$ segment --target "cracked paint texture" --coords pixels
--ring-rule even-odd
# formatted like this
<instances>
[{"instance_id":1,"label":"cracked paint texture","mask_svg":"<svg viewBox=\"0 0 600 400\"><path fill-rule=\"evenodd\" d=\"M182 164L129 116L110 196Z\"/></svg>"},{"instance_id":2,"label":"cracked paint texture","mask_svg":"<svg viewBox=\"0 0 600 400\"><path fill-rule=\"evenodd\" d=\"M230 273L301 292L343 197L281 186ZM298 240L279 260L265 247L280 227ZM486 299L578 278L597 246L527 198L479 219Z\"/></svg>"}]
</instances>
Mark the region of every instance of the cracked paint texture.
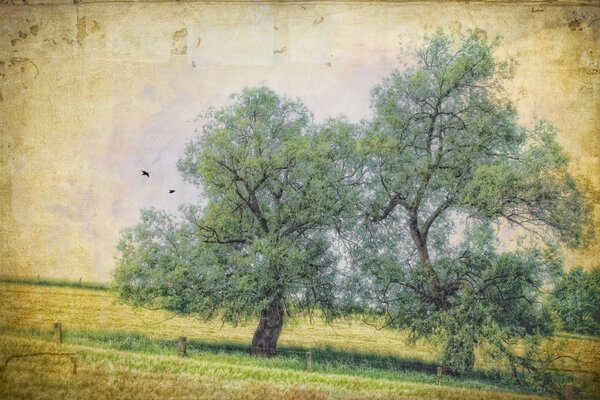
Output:
<instances>
[{"instance_id":1,"label":"cracked paint texture","mask_svg":"<svg viewBox=\"0 0 600 400\"><path fill-rule=\"evenodd\" d=\"M153 206L175 212L179 205L199 199L197 189L183 183L174 166L186 143L202 121L195 118L209 107L224 104L230 94L246 86L264 84L291 97L301 97L318 120L344 113L354 122L369 116L369 90L394 68L401 66L412 48L417 47L422 36L437 29L482 28L491 36L503 36L499 55L514 58L518 63L514 79L507 84L524 126L531 126L536 119L547 118L560 129L559 141L572 159L572 172L589 180L592 188L600 189L600 7L588 4L414 3L242 3L160 2L140 4L132 2L76 4L64 1L31 1L27 4L5 0L0 2L0 274L92 280L110 280L120 229L136 222L140 208ZM566 251L566 266L598 267L598 239L588 251ZM150 171L151 178L141 177L141 169ZM600 227L600 214L596 211L596 224Z\"/></svg>"}]
</instances>

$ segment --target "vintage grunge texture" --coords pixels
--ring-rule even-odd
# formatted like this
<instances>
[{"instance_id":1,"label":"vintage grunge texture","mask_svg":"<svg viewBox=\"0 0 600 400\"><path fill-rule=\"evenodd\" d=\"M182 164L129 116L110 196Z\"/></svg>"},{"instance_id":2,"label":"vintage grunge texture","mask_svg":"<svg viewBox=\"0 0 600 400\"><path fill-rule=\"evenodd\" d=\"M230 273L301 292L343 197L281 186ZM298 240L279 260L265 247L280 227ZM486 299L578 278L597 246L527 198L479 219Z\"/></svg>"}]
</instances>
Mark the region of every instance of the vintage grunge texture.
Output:
<instances>
[{"instance_id":1,"label":"vintage grunge texture","mask_svg":"<svg viewBox=\"0 0 600 400\"><path fill-rule=\"evenodd\" d=\"M369 115L369 89L400 64L424 34L438 28L459 29L478 27L505 38L499 55L513 57L518 63L515 79L508 84L524 125L531 125L536 118L547 118L560 128L560 141L572 159L572 171L589 179L596 190L600 189L600 8L591 2L513 3L372 2L236 3L100 1L0 0L0 274L95 280L110 280L119 229L136 221L140 207L153 206L175 211L178 205L197 199L196 189L183 184L174 167L186 141L200 124L194 119L211 105L222 105L229 94L247 86L263 83L291 97L300 97L315 113L316 120L341 113L356 121ZM587 251L567 252L567 265L597 266L598 243ZM140 176L140 169L150 170L151 179Z\"/></svg>"}]
</instances>

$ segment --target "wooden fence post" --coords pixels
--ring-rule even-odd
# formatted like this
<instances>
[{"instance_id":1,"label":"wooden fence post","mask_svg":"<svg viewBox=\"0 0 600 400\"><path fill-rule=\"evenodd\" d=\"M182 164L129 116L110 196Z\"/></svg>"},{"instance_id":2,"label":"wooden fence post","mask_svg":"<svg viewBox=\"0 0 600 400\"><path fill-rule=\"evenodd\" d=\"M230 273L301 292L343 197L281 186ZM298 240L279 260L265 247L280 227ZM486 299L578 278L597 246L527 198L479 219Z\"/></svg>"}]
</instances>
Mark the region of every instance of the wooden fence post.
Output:
<instances>
[{"instance_id":1,"label":"wooden fence post","mask_svg":"<svg viewBox=\"0 0 600 400\"><path fill-rule=\"evenodd\" d=\"M437 369L437 377L436 381L438 385L440 385L442 380L443 372L443 368L440 366L438 366Z\"/></svg>"},{"instance_id":2,"label":"wooden fence post","mask_svg":"<svg viewBox=\"0 0 600 400\"><path fill-rule=\"evenodd\" d=\"M178 355L182 357L186 357L187 355L187 344L186 339L188 339L184 336L180 336L178 340L177 345Z\"/></svg>"},{"instance_id":3,"label":"wooden fence post","mask_svg":"<svg viewBox=\"0 0 600 400\"><path fill-rule=\"evenodd\" d=\"M61 342L62 344L62 327L61 323L57 322L56 321L53 325L53 337L54 341L60 344Z\"/></svg>"},{"instance_id":4,"label":"wooden fence post","mask_svg":"<svg viewBox=\"0 0 600 400\"><path fill-rule=\"evenodd\" d=\"M572 384L567 384L566 387L566 391L565 395L566 400L573 400L573 391Z\"/></svg>"},{"instance_id":5,"label":"wooden fence post","mask_svg":"<svg viewBox=\"0 0 600 400\"><path fill-rule=\"evenodd\" d=\"M312 354L311 350L307 350L309 351L306 351L306 370L311 371L313 366Z\"/></svg>"}]
</instances>

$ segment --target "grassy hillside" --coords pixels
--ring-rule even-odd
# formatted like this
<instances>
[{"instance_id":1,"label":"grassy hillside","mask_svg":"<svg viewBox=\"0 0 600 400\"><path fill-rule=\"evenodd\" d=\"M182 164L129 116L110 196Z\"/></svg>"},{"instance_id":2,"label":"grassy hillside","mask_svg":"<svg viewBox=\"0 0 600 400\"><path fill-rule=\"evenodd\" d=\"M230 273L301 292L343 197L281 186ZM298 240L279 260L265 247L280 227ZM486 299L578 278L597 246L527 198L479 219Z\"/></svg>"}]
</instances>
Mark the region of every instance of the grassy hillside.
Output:
<instances>
[{"instance_id":1,"label":"grassy hillside","mask_svg":"<svg viewBox=\"0 0 600 400\"><path fill-rule=\"evenodd\" d=\"M77 353L74 362L70 357L46 356L18 359L7 366L0 384L0 398L93 398L97 399L132 398L146 399L161 398L247 399L455 399L535 399L540 397L501 392L483 391L387 379L365 378L357 376L288 370L260 365L220 356L195 356L185 359L174 356L156 355L100 349L94 347L67 345L58 346L44 341L17 338L10 336L0 336L0 353L5 354L19 348L22 353L47 352L62 352Z\"/></svg>"},{"instance_id":2,"label":"grassy hillside","mask_svg":"<svg viewBox=\"0 0 600 400\"><path fill-rule=\"evenodd\" d=\"M410 345L405 334L393 331L378 330L355 319L339 321L330 326L300 318L287 324L280 340L281 356L274 359L255 358L248 355L247 350L254 328L253 324L235 327L215 322L206 323L190 317L178 317L159 311L133 308L117 303L110 292L66 287L37 286L2 283L3 301L0 306L0 367L7 361L0 380L0 398L39 398L42 392L49 398L116 397L139 398L239 398L250 399L393 398L488 399L533 398L531 394L508 393L512 389L494 374L483 374L464 379L446 377L440 386L435 384L436 347L423 342ZM600 342L583 337L564 337L566 353L582 355L578 368L593 368L597 365ZM176 357L175 339L183 335L189 339L189 358ZM52 322L62 322L64 329L64 344L59 346L51 342ZM306 349L313 349L314 371L305 371L304 357ZM9 358L34 353L78 353L71 356L41 354L37 356ZM491 369L491 361L478 360L478 370ZM528 388L515 388L523 393Z\"/></svg>"},{"instance_id":3,"label":"grassy hillside","mask_svg":"<svg viewBox=\"0 0 600 400\"><path fill-rule=\"evenodd\" d=\"M81 279L77 281L61 279L46 278L36 277L38 278L26 277L6 276L0 276L0 282L4 283L27 284L44 286L67 287L82 288L98 290L109 290L109 284L100 282L96 282L84 281Z\"/></svg>"}]
</instances>

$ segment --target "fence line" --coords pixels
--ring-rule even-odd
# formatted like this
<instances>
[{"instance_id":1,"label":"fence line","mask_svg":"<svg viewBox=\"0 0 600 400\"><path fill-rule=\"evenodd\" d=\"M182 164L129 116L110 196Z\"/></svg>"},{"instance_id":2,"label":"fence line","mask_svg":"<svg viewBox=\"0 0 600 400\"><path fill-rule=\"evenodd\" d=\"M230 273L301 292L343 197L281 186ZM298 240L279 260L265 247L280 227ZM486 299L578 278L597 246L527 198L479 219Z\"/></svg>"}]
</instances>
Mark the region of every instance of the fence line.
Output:
<instances>
[{"instance_id":1,"label":"fence line","mask_svg":"<svg viewBox=\"0 0 600 400\"><path fill-rule=\"evenodd\" d=\"M262 347L249 345L240 345L232 343L231 345L215 346L210 344L210 342L200 342L199 346L191 340L184 336L180 336L175 342L179 353L185 354L189 350L202 349L216 351L234 352L247 351L250 353L254 350L264 350L269 352L273 352L272 356L291 355L305 359L307 352L311 352L311 357L314 362L321 361L325 358L329 358L332 361L350 361L359 364L364 367L365 365L392 367L409 368L436 373L439 365L435 362L423 360L414 362L401 360L391 355L387 355L379 353L355 353L354 355L332 354L326 349L316 348L299 348L295 349ZM544 371L564 373L585 374L595 375L600 377L600 372L592 370L578 369L545 368ZM507 365L493 364L484 364L485 370L477 370L478 374L486 375L498 373L507 368ZM62 324L56 321L53 325L53 337L56 342L61 343L63 339ZM340 350L333 350L334 353Z\"/></svg>"},{"instance_id":2,"label":"fence line","mask_svg":"<svg viewBox=\"0 0 600 400\"><path fill-rule=\"evenodd\" d=\"M4 361L4 365L0 366L0 377L2 376L8 365L12 361L17 359L38 357L42 356L59 357L67 357L70 361L72 365L72 373L75 374L77 373L77 360L75 356L81 353L81 351L76 352L67 353L49 352L40 352L24 354L13 354L8 356Z\"/></svg>"},{"instance_id":3,"label":"fence line","mask_svg":"<svg viewBox=\"0 0 600 400\"><path fill-rule=\"evenodd\" d=\"M357 353L351 356L333 353L327 349L312 348L284 349L274 349L265 347L233 345L218 347L207 345L204 350L235 352L262 350L273 352L272 356L292 356L304 361L304 370L313 371L315 365L333 365L338 364L352 369L353 366L360 368L384 368L391 371L408 370L406 369L434 374L435 382L440 385L449 371L444 367L431 362L407 362L397 358L381 354ZM77 373L77 362L75 355L81 352L74 353L45 353L17 354L9 356L4 362L4 366L0 366L0 376L4 372L9 362L16 358L42 356L58 356L69 357L73 365L73 374ZM502 375L506 365L485 365L489 368L496 368L496 370L482 370L461 375L463 378L474 377L478 376L487 380L496 381L502 381ZM203 345L195 346L193 341L189 342L186 336L180 336L175 342L175 349L179 356L186 357L189 350L202 350ZM549 368L542 371L576 374L593 374L595 382L600 376L598 372L591 370L584 370ZM559 386L566 399L572 399L574 391L572 377L564 376L568 379ZM63 340L63 325L56 321L52 326L53 340L60 345Z\"/></svg>"}]
</instances>

